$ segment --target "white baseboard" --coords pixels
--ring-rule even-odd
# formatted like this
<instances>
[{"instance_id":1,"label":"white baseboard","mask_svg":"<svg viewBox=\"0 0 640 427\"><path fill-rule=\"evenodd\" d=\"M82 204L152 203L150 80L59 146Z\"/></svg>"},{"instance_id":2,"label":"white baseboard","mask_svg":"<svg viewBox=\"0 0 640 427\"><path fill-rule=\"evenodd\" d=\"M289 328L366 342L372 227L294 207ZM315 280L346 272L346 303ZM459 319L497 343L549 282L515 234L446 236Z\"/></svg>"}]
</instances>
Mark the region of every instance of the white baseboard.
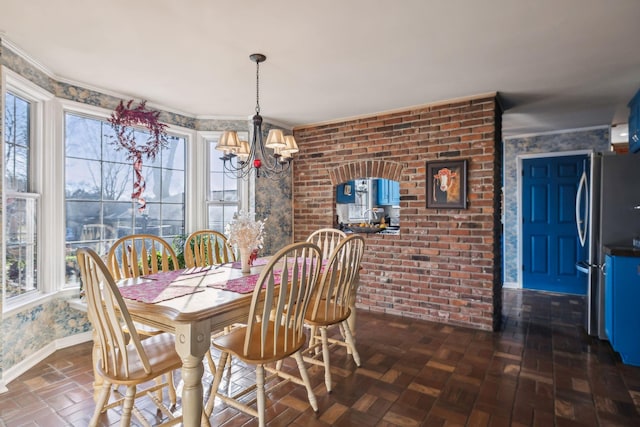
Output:
<instances>
[{"instance_id":1,"label":"white baseboard","mask_svg":"<svg viewBox=\"0 0 640 427\"><path fill-rule=\"evenodd\" d=\"M517 283L519 282L504 282L503 284L503 288L512 289L522 289L522 287Z\"/></svg>"},{"instance_id":2,"label":"white baseboard","mask_svg":"<svg viewBox=\"0 0 640 427\"><path fill-rule=\"evenodd\" d=\"M0 383L0 394L8 391L6 385L51 355L57 350L86 342L92 340L92 331L82 333L62 338L54 341L27 357L19 363L4 371Z\"/></svg>"}]
</instances>

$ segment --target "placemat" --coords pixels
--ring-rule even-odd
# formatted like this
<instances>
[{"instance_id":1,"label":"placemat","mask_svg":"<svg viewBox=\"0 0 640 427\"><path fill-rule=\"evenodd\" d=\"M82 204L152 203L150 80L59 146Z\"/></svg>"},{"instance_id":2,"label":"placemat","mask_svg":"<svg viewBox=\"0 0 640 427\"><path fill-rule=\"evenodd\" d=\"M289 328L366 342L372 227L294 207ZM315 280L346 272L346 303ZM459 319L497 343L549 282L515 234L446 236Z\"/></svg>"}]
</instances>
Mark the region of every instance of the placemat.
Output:
<instances>
[{"instance_id":1,"label":"placemat","mask_svg":"<svg viewBox=\"0 0 640 427\"><path fill-rule=\"evenodd\" d=\"M252 274L228 280L210 284L208 286L218 289L230 291L244 294L253 292L260 274ZM273 271L275 284L280 284L282 270L274 269ZM291 276L293 271L293 266L289 266L289 276ZM263 258L266 262L269 259ZM298 268L302 268L301 263ZM308 260L306 264L309 264ZM255 261L261 260L259 259Z\"/></svg>"},{"instance_id":2,"label":"placemat","mask_svg":"<svg viewBox=\"0 0 640 427\"><path fill-rule=\"evenodd\" d=\"M149 280L149 281L129 286L119 287L120 292L123 297L146 303L156 303L179 297L204 291L204 289L191 286L182 286L173 284L170 282Z\"/></svg>"},{"instance_id":3,"label":"placemat","mask_svg":"<svg viewBox=\"0 0 640 427\"><path fill-rule=\"evenodd\" d=\"M213 267L195 267L197 268L184 269L141 276L148 281L129 286L124 286L119 288L123 297L146 303L156 303L191 294L204 291L204 287L213 280L217 272L211 271Z\"/></svg>"},{"instance_id":4,"label":"placemat","mask_svg":"<svg viewBox=\"0 0 640 427\"><path fill-rule=\"evenodd\" d=\"M184 269L175 270L164 272L160 272L152 274L140 276L145 279L167 281L174 281L198 276L205 275L211 270L216 268L216 266L208 266L206 267L196 267Z\"/></svg>"},{"instance_id":5,"label":"placemat","mask_svg":"<svg viewBox=\"0 0 640 427\"><path fill-rule=\"evenodd\" d=\"M216 283L209 284L208 286L214 288L244 294L253 292L260 274L252 274ZM274 270L274 279L276 284L280 284L281 275L281 271Z\"/></svg>"}]
</instances>

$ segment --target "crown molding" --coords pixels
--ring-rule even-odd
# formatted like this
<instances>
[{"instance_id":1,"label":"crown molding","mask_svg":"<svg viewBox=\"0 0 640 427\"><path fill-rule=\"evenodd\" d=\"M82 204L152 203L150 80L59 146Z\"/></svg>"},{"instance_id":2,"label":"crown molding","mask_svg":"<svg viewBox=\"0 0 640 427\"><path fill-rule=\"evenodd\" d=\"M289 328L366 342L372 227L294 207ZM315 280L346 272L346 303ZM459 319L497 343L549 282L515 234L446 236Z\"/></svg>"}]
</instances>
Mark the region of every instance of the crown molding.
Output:
<instances>
[{"instance_id":1,"label":"crown molding","mask_svg":"<svg viewBox=\"0 0 640 427\"><path fill-rule=\"evenodd\" d=\"M498 97L498 91L484 93L438 101L410 106L402 107L395 109L387 110L371 113L334 119L326 121L294 126L292 130L294 131L305 128L312 127L321 126L350 121L365 119L383 115L387 115L416 109L420 109L430 107L436 107L448 104L492 97Z\"/></svg>"},{"instance_id":2,"label":"crown molding","mask_svg":"<svg viewBox=\"0 0 640 427\"><path fill-rule=\"evenodd\" d=\"M0 32L0 42L2 46L7 48L34 67L49 77L53 79L57 80L57 78L53 72L47 67L30 55L28 54L9 39L6 36L3 32Z\"/></svg>"}]
</instances>

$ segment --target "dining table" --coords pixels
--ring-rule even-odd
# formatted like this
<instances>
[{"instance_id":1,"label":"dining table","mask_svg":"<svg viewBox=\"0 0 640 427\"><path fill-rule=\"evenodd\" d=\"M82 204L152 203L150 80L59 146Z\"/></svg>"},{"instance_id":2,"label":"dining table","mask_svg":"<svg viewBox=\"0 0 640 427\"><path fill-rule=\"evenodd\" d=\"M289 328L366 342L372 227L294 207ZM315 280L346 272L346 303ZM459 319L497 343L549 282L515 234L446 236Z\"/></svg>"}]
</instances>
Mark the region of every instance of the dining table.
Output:
<instances>
[{"instance_id":1,"label":"dining table","mask_svg":"<svg viewBox=\"0 0 640 427\"><path fill-rule=\"evenodd\" d=\"M248 316L253 290L262 267L268 262L268 258L257 258L249 273L242 273L239 262L164 272L122 280L117 283L133 321L147 326L175 334L176 351L182 360L182 403L183 425L189 427L200 425L203 405L203 389L202 380L204 372L203 358L211 344L211 334L235 323L246 323Z\"/></svg>"},{"instance_id":2,"label":"dining table","mask_svg":"<svg viewBox=\"0 0 640 427\"><path fill-rule=\"evenodd\" d=\"M212 333L221 331L226 327L239 323L246 323L249 313L253 291L263 267L269 262L269 256L255 259L249 273L242 273L240 262L238 261L204 267L196 267L157 273L124 279L117 282L118 287L133 321L149 328L175 334L176 351L182 360L182 403L183 427L208 425L208 420L202 417L203 401L203 387L202 380L204 373L203 357L210 348ZM349 323L355 323L355 301L352 301L352 315ZM97 376L94 385L97 394L102 382ZM98 354L94 347L94 357Z\"/></svg>"}]
</instances>

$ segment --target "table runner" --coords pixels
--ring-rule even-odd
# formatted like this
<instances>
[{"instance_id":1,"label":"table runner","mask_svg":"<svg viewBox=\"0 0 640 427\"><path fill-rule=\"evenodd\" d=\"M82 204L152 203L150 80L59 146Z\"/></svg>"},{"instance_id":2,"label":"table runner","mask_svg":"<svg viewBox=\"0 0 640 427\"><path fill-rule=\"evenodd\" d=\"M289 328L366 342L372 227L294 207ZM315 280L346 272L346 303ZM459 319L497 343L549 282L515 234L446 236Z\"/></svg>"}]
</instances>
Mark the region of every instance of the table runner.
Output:
<instances>
[{"instance_id":1,"label":"table runner","mask_svg":"<svg viewBox=\"0 0 640 427\"><path fill-rule=\"evenodd\" d=\"M260 273L228 279L228 270L217 268L221 266L208 266L176 270L140 276L147 281L133 285L120 287L120 293L125 298L147 303L156 303L179 297L204 291L204 287L209 287L244 294L253 292ZM276 284L280 283L282 270L274 269L274 277ZM268 262L268 258L259 258L253 265L263 265ZM289 276L292 272L292 267L289 267ZM229 265L233 268L234 263Z\"/></svg>"},{"instance_id":2,"label":"table runner","mask_svg":"<svg viewBox=\"0 0 640 427\"><path fill-rule=\"evenodd\" d=\"M258 273L227 280L217 283L212 283L207 286L218 289L230 291L242 294L251 293L255 288L258 278L261 275ZM276 282L279 283L280 275L276 272L273 273L277 275L276 278Z\"/></svg>"},{"instance_id":3,"label":"table runner","mask_svg":"<svg viewBox=\"0 0 640 427\"><path fill-rule=\"evenodd\" d=\"M203 267L201 268L194 268L177 270L166 272L161 272L149 275L141 276L148 281L128 286L123 286L119 288L121 295L126 298L146 303L156 303L183 296L204 291L207 284L210 281L214 274L222 271L211 271L213 267Z\"/></svg>"},{"instance_id":4,"label":"table runner","mask_svg":"<svg viewBox=\"0 0 640 427\"><path fill-rule=\"evenodd\" d=\"M208 286L219 289L226 290L243 294L250 293L254 291L260 273L252 274L216 283L210 284ZM282 270L274 269L273 271L275 284L280 284ZM267 264L269 258L258 258L254 264L254 266ZM289 276L291 276L293 271L293 265L289 269ZM327 260L322 260L322 268L323 270ZM298 268L302 268L301 263ZM307 260L307 265L309 264Z\"/></svg>"}]
</instances>

